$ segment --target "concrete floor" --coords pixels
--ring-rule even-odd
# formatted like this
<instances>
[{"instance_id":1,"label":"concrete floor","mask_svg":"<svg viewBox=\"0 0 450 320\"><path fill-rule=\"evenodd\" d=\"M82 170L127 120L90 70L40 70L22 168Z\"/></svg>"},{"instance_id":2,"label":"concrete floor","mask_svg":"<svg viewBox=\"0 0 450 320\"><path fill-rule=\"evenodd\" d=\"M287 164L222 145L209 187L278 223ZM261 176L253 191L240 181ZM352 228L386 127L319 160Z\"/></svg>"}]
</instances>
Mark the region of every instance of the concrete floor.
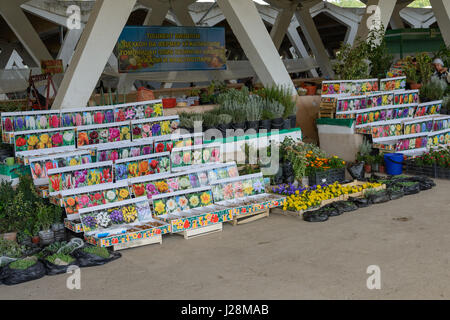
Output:
<instances>
[{"instance_id":1,"label":"concrete floor","mask_svg":"<svg viewBox=\"0 0 450 320\"><path fill-rule=\"evenodd\" d=\"M81 290L68 290L65 285L68 275L48 276L41 279L12 287L0 286L0 299L120 299L345 299L450 299L450 251L448 246L450 242L450 181L437 180L437 187L431 190L335 217L324 223L307 223L300 219L273 214L268 218L236 227L226 224L223 232L190 240L174 235L164 236L162 245L155 245L122 251L124 257L105 266L81 269ZM369 290L366 286L367 275L366 270L369 265L378 265L381 270L381 290Z\"/></svg>"}]
</instances>

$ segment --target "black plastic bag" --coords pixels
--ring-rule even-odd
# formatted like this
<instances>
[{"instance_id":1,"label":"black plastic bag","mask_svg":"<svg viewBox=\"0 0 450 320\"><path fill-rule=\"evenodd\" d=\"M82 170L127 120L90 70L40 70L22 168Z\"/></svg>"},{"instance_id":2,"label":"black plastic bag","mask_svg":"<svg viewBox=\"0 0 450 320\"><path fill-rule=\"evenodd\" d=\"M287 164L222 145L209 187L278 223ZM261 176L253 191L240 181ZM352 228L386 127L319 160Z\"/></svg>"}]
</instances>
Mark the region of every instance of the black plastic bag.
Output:
<instances>
[{"instance_id":1,"label":"black plastic bag","mask_svg":"<svg viewBox=\"0 0 450 320\"><path fill-rule=\"evenodd\" d=\"M350 201L354 203L358 208L368 207L370 204L369 200L366 198L361 198L349 197L348 201Z\"/></svg>"},{"instance_id":2,"label":"black plastic bag","mask_svg":"<svg viewBox=\"0 0 450 320\"><path fill-rule=\"evenodd\" d=\"M333 207L337 209L340 213L342 213L354 211L358 209L358 206L354 203L350 201L338 201L333 203L332 202Z\"/></svg>"},{"instance_id":3,"label":"black plastic bag","mask_svg":"<svg viewBox=\"0 0 450 320\"><path fill-rule=\"evenodd\" d=\"M364 162L358 162L360 163L355 163L351 165L347 168L348 171L354 180L355 179L360 180L360 181L364 179Z\"/></svg>"},{"instance_id":4,"label":"black plastic bag","mask_svg":"<svg viewBox=\"0 0 450 320\"><path fill-rule=\"evenodd\" d=\"M295 179L294 174L293 168L291 162L287 161L283 163L282 167L283 167L282 171L283 171L284 182L288 184L289 184L293 183Z\"/></svg>"},{"instance_id":5,"label":"black plastic bag","mask_svg":"<svg viewBox=\"0 0 450 320\"><path fill-rule=\"evenodd\" d=\"M303 220L309 222L323 222L328 220L328 216L325 212L324 214L319 208L319 210L311 211L303 213Z\"/></svg>"},{"instance_id":6,"label":"black plastic bag","mask_svg":"<svg viewBox=\"0 0 450 320\"><path fill-rule=\"evenodd\" d=\"M323 213L327 215L328 217L332 217L341 215L344 212L341 212L333 206L331 205L333 204L330 204L326 205L320 209L319 210Z\"/></svg>"},{"instance_id":7,"label":"black plastic bag","mask_svg":"<svg viewBox=\"0 0 450 320\"><path fill-rule=\"evenodd\" d=\"M405 195L409 195L416 194L420 192L420 184L421 183L417 182L411 185L405 186L404 184L403 189L403 191Z\"/></svg>"},{"instance_id":8,"label":"black plastic bag","mask_svg":"<svg viewBox=\"0 0 450 320\"><path fill-rule=\"evenodd\" d=\"M388 189L387 192L389 196L390 200L396 200L404 196L404 192L400 189Z\"/></svg>"},{"instance_id":9,"label":"black plastic bag","mask_svg":"<svg viewBox=\"0 0 450 320\"><path fill-rule=\"evenodd\" d=\"M46 273L48 275L56 275L58 274L67 273L67 269L71 266L77 266L77 260L67 265L57 265L52 263L46 259L43 259L42 262L45 267Z\"/></svg>"},{"instance_id":10,"label":"black plastic bag","mask_svg":"<svg viewBox=\"0 0 450 320\"><path fill-rule=\"evenodd\" d=\"M390 197L386 191L380 191L373 194L369 194L367 197L370 202L371 203L375 204L387 202L390 200Z\"/></svg>"},{"instance_id":11,"label":"black plastic bag","mask_svg":"<svg viewBox=\"0 0 450 320\"><path fill-rule=\"evenodd\" d=\"M282 166L279 166L279 168L276 174L273 178L273 184L282 184L283 182L283 170Z\"/></svg>"},{"instance_id":12,"label":"black plastic bag","mask_svg":"<svg viewBox=\"0 0 450 320\"><path fill-rule=\"evenodd\" d=\"M95 254L91 254L83 251L83 248L82 248L75 250L71 255L77 259L77 265L82 268L85 267L98 266L103 265L117 259L121 257L121 254L118 252L109 252L110 256L108 258L104 258L96 255Z\"/></svg>"},{"instance_id":13,"label":"black plastic bag","mask_svg":"<svg viewBox=\"0 0 450 320\"><path fill-rule=\"evenodd\" d=\"M44 277L46 273L44 265L40 262L38 260L35 264L28 268L23 270L13 269L10 268L9 265L2 267L0 278L3 278L2 283L6 285L14 285L34 280Z\"/></svg>"}]
</instances>

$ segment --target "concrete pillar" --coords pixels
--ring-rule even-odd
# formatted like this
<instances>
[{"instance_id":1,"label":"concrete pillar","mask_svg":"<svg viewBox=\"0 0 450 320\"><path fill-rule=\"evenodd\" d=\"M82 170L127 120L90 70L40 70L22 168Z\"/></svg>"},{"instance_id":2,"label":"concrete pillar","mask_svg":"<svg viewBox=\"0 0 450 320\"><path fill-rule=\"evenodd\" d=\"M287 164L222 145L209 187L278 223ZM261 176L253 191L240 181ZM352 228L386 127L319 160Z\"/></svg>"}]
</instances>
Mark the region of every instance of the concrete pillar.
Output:
<instances>
[{"instance_id":1,"label":"concrete pillar","mask_svg":"<svg viewBox=\"0 0 450 320\"><path fill-rule=\"evenodd\" d=\"M256 7L252 0L216 0L228 22L257 75L264 86L279 85L283 85L292 90L293 95L295 92L295 87L267 31Z\"/></svg>"},{"instance_id":2,"label":"concrete pillar","mask_svg":"<svg viewBox=\"0 0 450 320\"><path fill-rule=\"evenodd\" d=\"M431 5L437 21L442 36L447 46L450 46L450 0L430 0Z\"/></svg>"},{"instance_id":3,"label":"concrete pillar","mask_svg":"<svg viewBox=\"0 0 450 320\"><path fill-rule=\"evenodd\" d=\"M388 25L395 7L397 0L368 0L367 3L366 9L360 23L356 37L364 41L368 37L370 30L381 27L382 26L386 29Z\"/></svg>"},{"instance_id":4,"label":"concrete pillar","mask_svg":"<svg viewBox=\"0 0 450 320\"><path fill-rule=\"evenodd\" d=\"M309 57L309 55L297 30L292 24L288 29L288 31L287 35L291 43L299 56L305 58ZM309 71L312 77L318 77L318 73L317 73L316 69L312 69Z\"/></svg>"},{"instance_id":5,"label":"concrete pillar","mask_svg":"<svg viewBox=\"0 0 450 320\"><path fill-rule=\"evenodd\" d=\"M20 5L27 1L21 0L0 1L0 13L23 45L32 57L35 63L40 67L41 60L51 60L53 58L26 16L20 7Z\"/></svg>"},{"instance_id":6,"label":"concrete pillar","mask_svg":"<svg viewBox=\"0 0 450 320\"><path fill-rule=\"evenodd\" d=\"M400 15L400 11L409 5L411 1L410 2L398 3L395 6L390 20L390 24L393 30L394 29L401 29L405 28L405 24L404 24L403 20Z\"/></svg>"},{"instance_id":7,"label":"concrete pillar","mask_svg":"<svg viewBox=\"0 0 450 320\"><path fill-rule=\"evenodd\" d=\"M5 69L5 66L8 64L11 57L11 56L15 50L14 49L11 45L7 44L4 44L0 46L1 51L0 54L0 69Z\"/></svg>"},{"instance_id":8,"label":"concrete pillar","mask_svg":"<svg viewBox=\"0 0 450 320\"><path fill-rule=\"evenodd\" d=\"M316 60L324 76L332 78L334 75L330 61L324 45L321 39L318 31L315 25L312 17L310 13L310 6L305 5L301 9L296 11L296 16L300 26L310 46Z\"/></svg>"},{"instance_id":9,"label":"concrete pillar","mask_svg":"<svg viewBox=\"0 0 450 320\"><path fill-rule=\"evenodd\" d=\"M120 34L137 0L97 0L93 8L71 62L65 74L52 108L57 109L75 107L82 107L86 106L98 80L108 60Z\"/></svg>"},{"instance_id":10,"label":"concrete pillar","mask_svg":"<svg viewBox=\"0 0 450 320\"><path fill-rule=\"evenodd\" d=\"M144 21L143 25L148 26L159 26L163 23L168 12L170 8L170 3L166 1L156 3L146 0L141 2L152 9L148 11L148 12Z\"/></svg>"},{"instance_id":11,"label":"concrete pillar","mask_svg":"<svg viewBox=\"0 0 450 320\"><path fill-rule=\"evenodd\" d=\"M195 26L195 23L188 9L188 6L193 3L197 1L195 0L177 0L175 1L171 1L171 8L177 19L177 20L181 26Z\"/></svg>"},{"instance_id":12,"label":"concrete pillar","mask_svg":"<svg viewBox=\"0 0 450 320\"><path fill-rule=\"evenodd\" d=\"M59 59L63 60L63 65L65 70L67 67L67 65L69 65L76 47L81 36L84 26L82 24L80 29L69 29L67 32L62 45L58 54L57 59Z\"/></svg>"},{"instance_id":13,"label":"concrete pillar","mask_svg":"<svg viewBox=\"0 0 450 320\"><path fill-rule=\"evenodd\" d=\"M274 43L274 44L278 51L290 25L296 9L298 5L295 1L291 7L280 10L278 14L272 27L270 35Z\"/></svg>"}]
</instances>

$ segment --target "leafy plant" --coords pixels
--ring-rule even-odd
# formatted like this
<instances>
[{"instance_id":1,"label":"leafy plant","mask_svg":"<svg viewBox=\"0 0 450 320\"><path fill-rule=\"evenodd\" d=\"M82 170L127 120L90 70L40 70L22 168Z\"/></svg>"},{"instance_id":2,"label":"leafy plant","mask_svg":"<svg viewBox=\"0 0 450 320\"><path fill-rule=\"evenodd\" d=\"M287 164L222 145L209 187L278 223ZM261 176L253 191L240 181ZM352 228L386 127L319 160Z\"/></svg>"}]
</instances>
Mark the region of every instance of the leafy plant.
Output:
<instances>
[{"instance_id":1,"label":"leafy plant","mask_svg":"<svg viewBox=\"0 0 450 320\"><path fill-rule=\"evenodd\" d=\"M431 77L433 73L432 59L431 58L428 54L424 53L421 53L416 56L417 66L419 73L420 80L419 78L420 83L425 84L431 80Z\"/></svg>"},{"instance_id":2,"label":"leafy plant","mask_svg":"<svg viewBox=\"0 0 450 320\"><path fill-rule=\"evenodd\" d=\"M46 259L53 264L58 264L54 262L56 259L60 259L60 260L69 264L75 261L75 259L71 256L66 254L58 253L60 254L56 253L52 255L47 257Z\"/></svg>"},{"instance_id":3,"label":"leafy plant","mask_svg":"<svg viewBox=\"0 0 450 320\"><path fill-rule=\"evenodd\" d=\"M442 80L437 77L431 77L430 81L422 85L422 86L420 90L420 96L421 100L428 100L430 101L439 100L443 99L445 92L447 89L447 82L444 80Z\"/></svg>"},{"instance_id":4,"label":"leafy plant","mask_svg":"<svg viewBox=\"0 0 450 320\"><path fill-rule=\"evenodd\" d=\"M37 261L33 259L26 258L24 259L20 259L10 263L9 266L9 268L17 270L23 270L27 269L31 267L37 263Z\"/></svg>"},{"instance_id":5,"label":"leafy plant","mask_svg":"<svg viewBox=\"0 0 450 320\"><path fill-rule=\"evenodd\" d=\"M393 60L393 56L390 54L388 52L386 41L384 36L385 32L384 26L380 28L371 30L368 35L366 43L367 57L370 62L370 76L373 78L383 78L392 65Z\"/></svg>"},{"instance_id":6,"label":"leafy plant","mask_svg":"<svg viewBox=\"0 0 450 320\"><path fill-rule=\"evenodd\" d=\"M44 204L40 203L36 203L36 212L37 220L41 229L45 231L50 229L50 227L53 222L53 208Z\"/></svg>"},{"instance_id":7,"label":"leafy plant","mask_svg":"<svg viewBox=\"0 0 450 320\"><path fill-rule=\"evenodd\" d=\"M295 101L293 98L293 93L288 86L282 86L278 86L274 86L262 88L256 93L265 99L267 104L271 104L275 101L279 103L284 107L283 115L284 119L294 114L295 114Z\"/></svg>"},{"instance_id":8,"label":"leafy plant","mask_svg":"<svg viewBox=\"0 0 450 320\"><path fill-rule=\"evenodd\" d=\"M110 254L108 250L106 248L93 246L87 246L89 247L84 247L82 250L87 253L99 256L106 259L107 258L109 258Z\"/></svg>"},{"instance_id":9,"label":"leafy plant","mask_svg":"<svg viewBox=\"0 0 450 320\"><path fill-rule=\"evenodd\" d=\"M205 112L203 115L202 119L203 121L203 125L210 127L214 127L215 126L219 123L217 115L212 112Z\"/></svg>"},{"instance_id":10,"label":"leafy plant","mask_svg":"<svg viewBox=\"0 0 450 320\"><path fill-rule=\"evenodd\" d=\"M405 58L405 62L403 67L403 71L407 78L407 80L413 83L418 83L420 79L420 78L416 64L413 59L415 59L411 56L409 56Z\"/></svg>"},{"instance_id":11,"label":"leafy plant","mask_svg":"<svg viewBox=\"0 0 450 320\"><path fill-rule=\"evenodd\" d=\"M244 106L244 110L248 121L257 121L261 120L262 114L263 101L261 100L263 99L258 96L251 96L250 98Z\"/></svg>"},{"instance_id":12,"label":"leafy plant","mask_svg":"<svg viewBox=\"0 0 450 320\"><path fill-rule=\"evenodd\" d=\"M336 60L333 67L336 77L342 80L364 79L369 77L369 63L370 63L367 59L367 46L365 41L360 41L358 38L356 44L354 47L348 44L342 43L336 55Z\"/></svg>"},{"instance_id":13,"label":"leafy plant","mask_svg":"<svg viewBox=\"0 0 450 320\"><path fill-rule=\"evenodd\" d=\"M220 114L218 117L218 123L221 124L230 124L232 122L233 118L231 115L227 114Z\"/></svg>"},{"instance_id":14,"label":"leafy plant","mask_svg":"<svg viewBox=\"0 0 450 320\"><path fill-rule=\"evenodd\" d=\"M270 102L267 106L267 108L269 109L270 115L271 113L274 119L275 117L275 119L283 117L285 107L279 102L277 101L270 101Z\"/></svg>"},{"instance_id":15,"label":"leafy plant","mask_svg":"<svg viewBox=\"0 0 450 320\"><path fill-rule=\"evenodd\" d=\"M12 258L20 258L25 250L25 246L22 246L17 243L18 242L2 239L0 237L0 256L6 256Z\"/></svg>"}]
</instances>

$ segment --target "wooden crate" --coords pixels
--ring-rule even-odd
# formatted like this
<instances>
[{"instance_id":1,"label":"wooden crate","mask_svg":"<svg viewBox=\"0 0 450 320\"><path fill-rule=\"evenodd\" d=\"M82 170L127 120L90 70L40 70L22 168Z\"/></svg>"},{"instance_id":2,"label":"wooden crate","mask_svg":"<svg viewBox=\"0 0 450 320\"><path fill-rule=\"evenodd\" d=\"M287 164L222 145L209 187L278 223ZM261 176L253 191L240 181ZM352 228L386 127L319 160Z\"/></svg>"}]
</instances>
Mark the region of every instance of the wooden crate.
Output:
<instances>
[{"instance_id":1,"label":"wooden crate","mask_svg":"<svg viewBox=\"0 0 450 320\"><path fill-rule=\"evenodd\" d=\"M221 222L202 227L193 229L185 230L183 232L177 233L175 234L182 235L187 240L201 236L208 235L213 233L220 232L223 230L223 223Z\"/></svg>"},{"instance_id":2,"label":"wooden crate","mask_svg":"<svg viewBox=\"0 0 450 320\"><path fill-rule=\"evenodd\" d=\"M243 224L261 219L269 216L269 209L266 209L258 211L252 212L245 214L235 215L233 219L234 220L228 221L234 226L235 226L239 224Z\"/></svg>"},{"instance_id":3,"label":"wooden crate","mask_svg":"<svg viewBox=\"0 0 450 320\"><path fill-rule=\"evenodd\" d=\"M336 109L336 101L321 101L319 109L319 118L333 118L335 117Z\"/></svg>"},{"instance_id":4,"label":"wooden crate","mask_svg":"<svg viewBox=\"0 0 450 320\"><path fill-rule=\"evenodd\" d=\"M129 242L121 244L118 244L113 246L113 250L116 251L132 248L153 244L162 244L162 238L161 234L155 236L144 239Z\"/></svg>"}]
</instances>

